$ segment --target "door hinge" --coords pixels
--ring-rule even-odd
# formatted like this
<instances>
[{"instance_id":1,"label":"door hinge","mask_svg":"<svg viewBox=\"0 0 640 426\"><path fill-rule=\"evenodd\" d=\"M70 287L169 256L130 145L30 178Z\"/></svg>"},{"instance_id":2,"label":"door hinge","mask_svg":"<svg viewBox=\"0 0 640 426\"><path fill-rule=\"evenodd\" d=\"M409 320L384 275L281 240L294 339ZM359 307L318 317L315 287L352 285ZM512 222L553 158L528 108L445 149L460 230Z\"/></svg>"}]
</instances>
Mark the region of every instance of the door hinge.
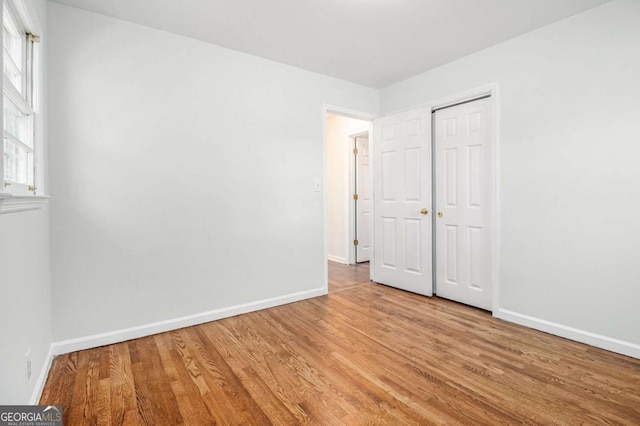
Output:
<instances>
[{"instance_id":1,"label":"door hinge","mask_svg":"<svg viewBox=\"0 0 640 426\"><path fill-rule=\"evenodd\" d=\"M358 246L358 240L356 240L358 239L354 240L353 244L354 242L354 246Z\"/></svg>"},{"instance_id":2,"label":"door hinge","mask_svg":"<svg viewBox=\"0 0 640 426\"><path fill-rule=\"evenodd\" d=\"M358 194L354 194L353 197L353 199L357 201L358 199Z\"/></svg>"},{"instance_id":3,"label":"door hinge","mask_svg":"<svg viewBox=\"0 0 640 426\"><path fill-rule=\"evenodd\" d=\"M358 148L354 148L353 151L354 154L358 154Z\"/></svg>"}]
</instances>

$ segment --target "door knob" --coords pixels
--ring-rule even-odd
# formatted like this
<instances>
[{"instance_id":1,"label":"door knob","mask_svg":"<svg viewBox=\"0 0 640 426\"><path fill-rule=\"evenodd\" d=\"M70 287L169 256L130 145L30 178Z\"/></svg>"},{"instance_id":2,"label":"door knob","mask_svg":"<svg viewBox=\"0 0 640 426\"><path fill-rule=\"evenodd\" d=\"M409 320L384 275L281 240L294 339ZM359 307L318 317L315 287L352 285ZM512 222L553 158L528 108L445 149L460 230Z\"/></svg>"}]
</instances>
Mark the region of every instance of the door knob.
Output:
<instances>
[{"instance_id":1,"label":"door knob","mask_svg":"<svg viewBox=\"0 0 640 426\"><path fill-rule=\"evenodd\" d=\"M423 215L427 215L428 213L428 209L426 208L422 208L424 209L421 209L420 213Z\"/></svg>"},{"instance_id":2,"label":"door knob","mask_svg":"<svg viewBox=\"0 0 640 426\"><path fill-rule=\"evenodd\" d=\"M443 215L443 213L442 212L438 212L437 214L440 219Z\"/></svg>"}]
</instances>

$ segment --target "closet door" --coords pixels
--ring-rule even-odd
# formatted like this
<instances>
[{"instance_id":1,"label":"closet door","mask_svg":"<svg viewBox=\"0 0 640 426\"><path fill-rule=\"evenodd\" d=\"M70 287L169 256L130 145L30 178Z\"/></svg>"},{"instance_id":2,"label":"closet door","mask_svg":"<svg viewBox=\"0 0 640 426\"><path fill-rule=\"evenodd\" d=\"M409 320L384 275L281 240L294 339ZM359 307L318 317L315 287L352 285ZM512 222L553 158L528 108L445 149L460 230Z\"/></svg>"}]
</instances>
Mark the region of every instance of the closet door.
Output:
<instances>
[{"instance_id":1,"label":"closet door","mask_svg":"<svg viewBox=\"0 0 640 426\"><path fill-rule=\"evenodd\" d=\"M374 120L373 158L374 176L374 281L428 296L432 296L432 228L431 217L432 185L431 156L431 114L429 109L422 108L388 116Z\"/></svg>"},{"instance_id":2,"label":"closet door","mask_svg":"<svg viewBox=\"0 0 640 426\"><path fill-rule=\"evenodd\" d=\"M493 234L491 219L493 215L493 162L491 99L487 98L439 110L435 113L434 120L435 150L436 236L436 295L491 311L493 286L491 268L493 264Z\"/></svg>"}]
</instances>

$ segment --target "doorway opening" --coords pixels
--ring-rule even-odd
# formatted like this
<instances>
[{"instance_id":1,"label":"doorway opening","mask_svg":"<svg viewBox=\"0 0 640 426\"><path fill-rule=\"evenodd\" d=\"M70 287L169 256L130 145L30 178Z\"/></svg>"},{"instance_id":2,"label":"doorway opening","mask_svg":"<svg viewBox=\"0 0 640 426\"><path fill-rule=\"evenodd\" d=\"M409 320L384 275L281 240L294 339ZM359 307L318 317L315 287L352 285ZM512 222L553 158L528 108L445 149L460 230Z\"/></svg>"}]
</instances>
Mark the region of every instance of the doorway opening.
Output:
<instances>
[{"instance_id":1,"label":"doorway opening","mask_svg":"<svg viewBox=\"0 0 640 426\"><path fill-rule=\"evenodd\" d=\"M369 261L372 248L372 213L371 174L369 159L370 129L371 121L328 111L326 117L326 240L326 255L328 260L349 265Z\"/></svg>"}]
</instances>

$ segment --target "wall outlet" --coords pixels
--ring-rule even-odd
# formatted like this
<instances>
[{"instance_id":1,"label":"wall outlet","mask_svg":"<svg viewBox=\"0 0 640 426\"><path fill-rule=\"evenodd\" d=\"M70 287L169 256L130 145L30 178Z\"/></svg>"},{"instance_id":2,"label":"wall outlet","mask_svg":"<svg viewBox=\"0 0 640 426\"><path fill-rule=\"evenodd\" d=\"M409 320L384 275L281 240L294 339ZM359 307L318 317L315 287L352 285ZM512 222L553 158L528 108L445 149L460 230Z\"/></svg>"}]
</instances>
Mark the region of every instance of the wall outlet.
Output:
<instances>
[{"instance_id":1,"label":"wall outlet","mask_svg":"<svg viewBox=\"0 0 640 426\"><path fill-rule=\"evenodd\" d=\"M31 377L32 371L31 359L30 354L30 349L26 352L25 357L26 365L27 381L29 381Z\"/></svg>"}]
</instances>

